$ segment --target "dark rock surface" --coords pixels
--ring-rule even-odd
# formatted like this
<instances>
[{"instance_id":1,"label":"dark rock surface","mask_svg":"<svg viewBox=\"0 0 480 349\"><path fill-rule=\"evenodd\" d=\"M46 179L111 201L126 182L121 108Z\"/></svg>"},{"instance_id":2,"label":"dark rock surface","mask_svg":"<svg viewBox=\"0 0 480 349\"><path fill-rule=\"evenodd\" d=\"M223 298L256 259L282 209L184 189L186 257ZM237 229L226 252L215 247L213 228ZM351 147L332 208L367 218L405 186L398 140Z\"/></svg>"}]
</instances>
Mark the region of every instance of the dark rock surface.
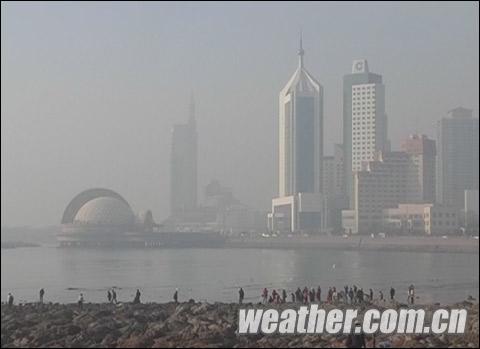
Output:
<instances>
[{"instance_id":1,"label":"dark rock surface","mask_svg":"<svg viewBox=\"0 0 480 349\"><path fill-rule=\"evenodd\" d=\"M238 305L219 303L212 304L188 302L179 304L170 303L162 304L85 304L83 310L79 310L76 304L25 304L9 308L3 304L1 310L1 347L8 347L187 347L344 347L345 335L316 334L294 335L241 335L237 334ZM478 303L466 301L450 307L467 308L469 312L465 335L414 335L407 334L377 335L375 339L377 347L381 344L392 347L479 347L478 328ZM292 306L291 304L273 306L280 309ZM436 309L440 305L429 305L429 311ZM367 346L372 347L372 338L368 337ZM335 307L331 305L321 305L327 310ZM358 313L362 313L367 307L362 307ZM382 306L375 306L381 310Z\"/></svg>"}]
</instances>

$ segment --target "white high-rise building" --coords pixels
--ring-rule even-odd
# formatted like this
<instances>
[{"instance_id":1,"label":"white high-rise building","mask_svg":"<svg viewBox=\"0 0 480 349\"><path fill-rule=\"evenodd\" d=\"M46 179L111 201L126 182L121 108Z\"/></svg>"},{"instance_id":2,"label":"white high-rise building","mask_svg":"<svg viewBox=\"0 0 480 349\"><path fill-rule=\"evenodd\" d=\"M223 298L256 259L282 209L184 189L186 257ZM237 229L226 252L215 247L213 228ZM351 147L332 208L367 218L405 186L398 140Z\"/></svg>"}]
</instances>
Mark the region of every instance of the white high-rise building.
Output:
<instances>
[{"instance_id":1,"label":"white high-rise building","mask_svg":"<svg viewBox=\"0 0 480 349\"><path fill-rule=\"evenodd\" d=\"M281 91L279 97L279 197L272 200L272 211L269 215L269 226L272 231L294 232L298 231L319 232L325 223L323 219L324 199L321 195L323 183L322 181L323 173L323 86L305 69L303 60L304 52L302 45L302 38L300 44L297 69L286 85Z\"/></svg>"},{"instance_id":2,"label":"white high-rise building","mask_svg":"<svg viewBox=\"0 0 480 349\"><path fill-rule=\"evenodd\" d=\"M360 170L363 161L373 161L377 151L389 151L389 143L387 139L387 117L385 111L385 87L382 81L382 76L369 72L368 63L366 60L354 60L352 68L352 73L344 76L343 83L344 100L343 111L344 122L343 129L343 138L345 169L345 186L347 194L350 198L352 208L353 206L353 176L354 172Z\"/></svg>"}]
</instances>

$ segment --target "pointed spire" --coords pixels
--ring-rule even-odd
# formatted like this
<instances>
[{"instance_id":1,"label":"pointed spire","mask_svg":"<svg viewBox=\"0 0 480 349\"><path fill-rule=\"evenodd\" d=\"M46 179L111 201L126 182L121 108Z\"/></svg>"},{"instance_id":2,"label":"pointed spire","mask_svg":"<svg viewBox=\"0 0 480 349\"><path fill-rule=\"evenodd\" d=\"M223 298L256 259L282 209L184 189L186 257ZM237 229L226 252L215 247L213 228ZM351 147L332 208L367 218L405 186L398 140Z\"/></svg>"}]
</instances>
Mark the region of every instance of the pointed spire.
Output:
<instances>
[{"instance_id":1,"label":"pointed spire","mask_svg":"<svg viewBox=\"0 0 480 349\"><path fill-rule=\"evenodd\" d=\"M303 68L303 58L304 54L303 45L302 35L302 31L300 31L300 39L298 55L299 57L299 67L302 68Z\"/></svg>"}]
</instances>

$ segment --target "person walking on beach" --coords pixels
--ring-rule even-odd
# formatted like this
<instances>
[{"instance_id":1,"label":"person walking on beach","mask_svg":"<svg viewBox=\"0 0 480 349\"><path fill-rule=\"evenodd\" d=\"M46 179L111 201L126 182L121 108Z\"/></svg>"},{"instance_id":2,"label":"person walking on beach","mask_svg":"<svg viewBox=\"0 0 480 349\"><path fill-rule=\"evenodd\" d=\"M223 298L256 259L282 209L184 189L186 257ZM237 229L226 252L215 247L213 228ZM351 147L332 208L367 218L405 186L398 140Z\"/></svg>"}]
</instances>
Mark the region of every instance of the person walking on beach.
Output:
<instances>
[{"instance_id":1,"label":"person walking on beach","mask_svg":"<svg viewBox=\"0 0 480 349\"><path fill-rule=\"evenodd\" d=\"M173 297L175 304L178 304L178 288L176 288L174 293Z\"/></svg>"},{"instance_id":2,"label":"person walking on beach","mask_svg":"<svg viewBox=\"0 0 480 349\"><path fill-rule=\"evenodd\" d=\"M296 300L295 293L292 292L291 295L291 302L294 303L295 303Z\"/></svg>"},{"instance_id":3,"label":"person walking on beach","mask_svg":"<svg viewBox=\"0 0 480 349\"><path fill-rule=\"evenodd\" d=\"M40 304L43 304L43 299L45 292L43 288L41 288L39 292L39 300Z\"/></svg>"},{"instance_id":4,"label":"person walking on beach","mask_svg":"<svg viewBox=\"0 0 480 349\"><path fill-rule=\"evenodd\" d=\"M242 304L243 302L244 296L244 292L243 288L240 288L239 291L239 304Z\"/></svg>"},{"instance_id":5,"label":"person walking on beach","mask_svg":"<svg viewBox=\"0 0 480 349\"><path fill-rule=\"evenodd\" d=\"M379 299L380 301L384 301L384 295L382 291L380 289L379 294Z\"/></svg>"},{"instance_id":6,"label":"person walking on beach","mask_svg":"<svg viewBox=\"0 0 480 349\"><path fill-rule=\"evenodd\" d=\"M80 293L77 303L79 307L80 310L84 310L83 309L84 298L83 293Z\"/></svg>"},{"instance_id":7,"label":"person walking on beach","mask_svg":"<svg viewBox=\"0 0 480 349\"><path fill-rule=\"evenodd\" d=\"M13 306L14 298L12 294L10 293L8 293L8 299L7 297L8 307L11 308Z\"/></svg>"},{"instance_id":8,"label":"person walking on beach","mask_svg":"<svg viewBox=\"0 0 480 349\"><path fill-rule=\"evenodd\" d=\"M286 303L287 299L287 293L285 289L283 289L282 292L282 303Z\"/></svg>"},{"instance_id":9,"label":"person walking on beach","mask_svg":"<svg viewBox=\"0 0 480 349\"><path fill-rule=\"evenodd\" d=\"M107 299L109 303L112 303L112 295L109 289L107 292Z\"/></svg>"},{"instance_id":10,"label":"person walking on beach","mask_svg":"<svg viewBox=\"0 0 480 349\"><path fill-rule=\"evenodd\" d=\"M112 296L112 302L115 304L117 304L117 296L116 291L112 288L111 292Z\"/></svg>"},{"instance_id":11,"label":"person walking on beach","mask_svg":"<svg viewBox=\"0 0 480 349\"><path fill-rule=\"evenodd\" d=\"M393 301L395 296L395 289L392 287L391 286L390 293L390 300Z\"/></svg>"},{"instance_id":12,"label":"person walking on beach","mask_svg":"<svg viewBox=\"0 0 480 349\"><path fill-rule=\"evenodd\" d=\"M321 289L319 285L317 288L316 295L316 299L318 303L321 303Z\"/></svg>"}]
</instances>

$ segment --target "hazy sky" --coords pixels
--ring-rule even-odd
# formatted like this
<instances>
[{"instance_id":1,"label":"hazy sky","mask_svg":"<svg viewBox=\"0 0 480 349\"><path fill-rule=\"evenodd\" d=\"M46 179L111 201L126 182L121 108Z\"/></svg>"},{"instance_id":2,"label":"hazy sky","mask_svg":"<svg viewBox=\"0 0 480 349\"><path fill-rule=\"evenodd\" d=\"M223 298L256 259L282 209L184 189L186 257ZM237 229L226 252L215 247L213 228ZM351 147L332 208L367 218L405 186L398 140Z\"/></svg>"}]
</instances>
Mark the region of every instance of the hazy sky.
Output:
<instances>
[{"instance_id":1,"label":"hazy sky","mask_svg":"<svg viewBox=\"0 0 480 349\"><path fill-rule=\"evenodd\" d=\"M18 4L1 2L1 211L2 225L31 225L58 224L64 208L72 197L84 189L95 187L109 187L125 197L135 211L151 208L158 222L168 215L170 135L172 124L187 120L189 94L194 91L196 101L199 138L199 191L202 199L204 185L213 177L232 188L239 199L259 209L268 209L271 197L276 194L276 156L278 93L296 68L299 30L303 30L306 68L325 86L325 155L333 152L333 143L341 141L342 113L342 76L350 72L352 59L367 58L371 71L382 74L386 87L386 108L389 119L389 135L395 148L408 133L419 132L435 137L435 122L450 109L460 105L473 109L477 117L479 105L479 11L476 3L381 4L329 3L194 3L124 3Z\"/></svg>"}]
</instances>

